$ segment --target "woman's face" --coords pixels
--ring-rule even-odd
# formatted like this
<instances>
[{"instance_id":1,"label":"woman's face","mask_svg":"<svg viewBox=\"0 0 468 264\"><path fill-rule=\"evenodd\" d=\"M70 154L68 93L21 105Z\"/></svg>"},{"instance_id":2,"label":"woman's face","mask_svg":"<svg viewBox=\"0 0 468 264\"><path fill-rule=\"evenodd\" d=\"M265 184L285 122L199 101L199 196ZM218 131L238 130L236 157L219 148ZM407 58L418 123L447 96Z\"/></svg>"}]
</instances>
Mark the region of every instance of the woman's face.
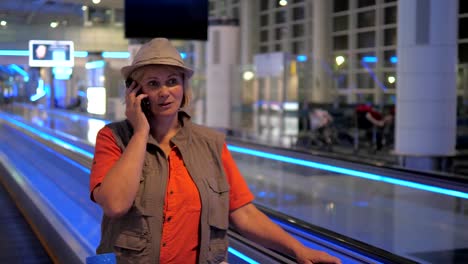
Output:
<instances>
[{"instance_id":1,"label":"woman's face","mask_svg":"<svg viewBox=\"0 0 468 264\"><path fill-rule=\"evenodd\" d=\"M152 65L144 68L142 76L138 83L142 86L143 92L149 96L151 111L154 116L157 117L176 115L182 103L184 93L183 78L180 72L176 69L166 66Z\"/></svg>"}]
</instances>

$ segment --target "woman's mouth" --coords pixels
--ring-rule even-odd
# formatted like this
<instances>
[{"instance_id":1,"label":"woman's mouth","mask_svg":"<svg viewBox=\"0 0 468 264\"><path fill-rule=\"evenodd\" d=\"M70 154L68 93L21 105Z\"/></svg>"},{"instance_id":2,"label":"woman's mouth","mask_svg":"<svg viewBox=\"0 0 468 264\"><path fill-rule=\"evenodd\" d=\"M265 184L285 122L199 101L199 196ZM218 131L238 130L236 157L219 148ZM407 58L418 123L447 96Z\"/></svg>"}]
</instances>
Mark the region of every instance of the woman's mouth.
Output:
<instances>
[{"instance_id":1,"label":"woman's mouth","mask_svg":"<svg viewBox=\"0 0 468 264\"><path fill-rule=\"evenodd\" d=\"M161 107L167 107L171 105L171 102L165 102L157 104Z\"/></svg>"}]
</instances>

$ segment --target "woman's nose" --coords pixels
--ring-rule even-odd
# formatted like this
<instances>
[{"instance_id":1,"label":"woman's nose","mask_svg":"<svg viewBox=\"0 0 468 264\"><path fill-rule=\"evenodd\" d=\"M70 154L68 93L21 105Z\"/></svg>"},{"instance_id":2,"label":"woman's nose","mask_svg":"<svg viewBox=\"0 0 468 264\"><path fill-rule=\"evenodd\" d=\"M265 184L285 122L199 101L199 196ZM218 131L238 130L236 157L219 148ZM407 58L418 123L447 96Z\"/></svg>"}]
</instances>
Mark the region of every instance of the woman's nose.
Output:
<instances>
[{"instance_id":1,"label":"woman's nose","mask_svg":"<svg viewBox=\"0 0 468 264\"><path fill-rule=\"evenodd\" d=\"M169 88L166 86L162 86L159 91L159 97L167 97L169 94Z\"/></svg>"}]
</instances>

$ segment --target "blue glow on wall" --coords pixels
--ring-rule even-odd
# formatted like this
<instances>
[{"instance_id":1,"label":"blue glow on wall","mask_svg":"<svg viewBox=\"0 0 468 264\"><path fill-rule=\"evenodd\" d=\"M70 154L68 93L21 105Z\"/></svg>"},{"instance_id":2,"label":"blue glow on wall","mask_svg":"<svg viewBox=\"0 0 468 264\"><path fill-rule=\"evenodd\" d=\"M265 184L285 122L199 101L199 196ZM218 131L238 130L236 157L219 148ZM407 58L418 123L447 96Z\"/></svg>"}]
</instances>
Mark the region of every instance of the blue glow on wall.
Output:
<instances>
[{"instance_id":1,"label":"blue glow on wall","mask_svg":"<svg viewBox=\"0 0 468 264\"><path fill-rule=\"evenodd\" d=\"M128 52L102 52L102 57L105 58L111 58L128 59L130 57L130 53Z\"/></svg>"},{"instance_id":2,"label":"blue glow on wall","mask_svg":"<svg viewBox=\"0 0 468 264\"><path fill-rule=\"evenodd\" d=\"M378 58L374 56L364 56L362 59L363 62L370 63L376 63L378 62Z\"/></svg>"},{"instance_id":3,"label":"blue glow on wall","mask_svg":"<svg viewBox=\"0 0 468 264\"><path fill-rule=\"evenodd\" d=\"M297 61L299 62L303 62L307 61L308 57L305 55L298 55L296 58Z\"/></svg>"}]
</instances>

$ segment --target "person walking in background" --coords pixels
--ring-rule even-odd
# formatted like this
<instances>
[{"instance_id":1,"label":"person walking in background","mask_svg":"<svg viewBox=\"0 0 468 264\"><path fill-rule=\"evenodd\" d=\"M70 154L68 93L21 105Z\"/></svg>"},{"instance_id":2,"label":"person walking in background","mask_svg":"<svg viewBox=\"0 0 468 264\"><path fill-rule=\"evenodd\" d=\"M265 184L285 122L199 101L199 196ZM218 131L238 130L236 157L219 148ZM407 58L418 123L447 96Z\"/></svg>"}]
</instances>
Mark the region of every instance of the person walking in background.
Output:
<instances>
[{"instance_id":1,"label":"person walking in background","mask_svg":"<svg viewBox=\"0 0 468 264\"><path fill-rule=\"evenodd\" d=\"M97 249L98 254L114 252L119 263L220 263L226 261L228 248L227 231L230 223L244 236L264 246L295 257L298 263L340 263L339 259L324 252L311 249L306 247L274 223L251 203L254 198L228 150L224 135L211 129L192 123L189 114L183 109L189 104L191 95L189 80L193 73L184 63L175 47L165 38L156 38L143 45L137 53L131 65L122 68L121 73L129 83L126 93L126 120L108 124L98 132L90 180L90 198L102 207L103 212L101 241Z\"/></svg>"}]
</instances>

